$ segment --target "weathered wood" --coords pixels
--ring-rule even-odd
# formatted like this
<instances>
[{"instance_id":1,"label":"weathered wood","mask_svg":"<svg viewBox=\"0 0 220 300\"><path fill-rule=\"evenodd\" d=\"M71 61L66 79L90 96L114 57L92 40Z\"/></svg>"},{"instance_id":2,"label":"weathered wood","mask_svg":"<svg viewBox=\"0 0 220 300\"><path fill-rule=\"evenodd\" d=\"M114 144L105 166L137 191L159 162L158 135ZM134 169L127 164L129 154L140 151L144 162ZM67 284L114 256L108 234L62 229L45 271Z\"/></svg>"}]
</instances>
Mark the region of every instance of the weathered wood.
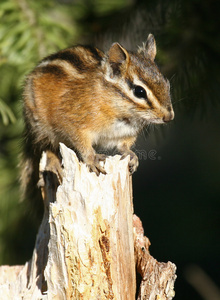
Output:
<instances>
[{"instance_id":1,"label":"weathered wood","mask_svg":"<svg viewBox=\"0 0 220 300\"><path fill-rule=\"evenodd\" d=\"M149 250L150 242L148 238L144 236L144 232L141 220L135 215L133 216L134 232L134 240L135 254L137 269L138 273L141 275L142 279L140 286L138 295L137 300L149 299L150 300L171 300L175 295L174 288L174 284L176 277L175 273L176 271L176 265L170 262L166 263L160 263L154 258L150 255Z\"/></svg>"},{"instance_id":2,"label":"weathered wood","mask_svg":"<svg viewBox=\"0 0 220 300\"><path fill-rule=\"evenodd\" d=\"M50 203L50 234L48 262L45 271L45 276L48 286L48 299L53 298L54 295L59 295L58 299L112 299L134 299L136 289L135 282L135 272L132 217L133 211L130 188L130 177L127 166L127 160L120 160L120 155L106 160L105 167L107 175L100 174L98 178L94 173L90 173L85 165L79 162L75 154L62 144L61 153L63 158L64 170L63 184L57 188L56 203Z\"/></svg>"},{"instance_id":3,"label":"weathered wood","mask_svg":"<svg viewBox=\"0 0 220 300\"><path fill-rule=\"evenodd\" d=\"M148 248L149 244L147 238L143 236L143 229L140 220L133 213L132 190L131 176L128 171L128 157L120 161L120 156L111 157L106 159L105 166L107 174L98 176L89 172L85 164L79 162L74 152L61 144L61 154L63 158L63 181L59 186L56 174L51 173L47 160L47 154L43 155L40 166L41 180L44 184L42 191L45 208L44 216L38 233L32 259L23 266L16 266L12 267L6 266L0 267L0 299L127 299L135 300L136 282L135 262L142 278L138 299L173 299L173 285L175 278L175 267L172 263L165 264L159 263L149 255Z\"/></svg>"}]
</instances>

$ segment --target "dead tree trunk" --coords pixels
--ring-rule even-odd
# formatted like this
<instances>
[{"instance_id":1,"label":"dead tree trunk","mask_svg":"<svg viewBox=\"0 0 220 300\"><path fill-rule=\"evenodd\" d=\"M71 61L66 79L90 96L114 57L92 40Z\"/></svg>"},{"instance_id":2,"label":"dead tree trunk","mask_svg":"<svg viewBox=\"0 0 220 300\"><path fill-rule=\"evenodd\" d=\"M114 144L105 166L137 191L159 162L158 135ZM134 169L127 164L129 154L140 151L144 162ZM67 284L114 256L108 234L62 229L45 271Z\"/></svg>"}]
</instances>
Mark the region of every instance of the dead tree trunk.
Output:
<instances>
[{"instance_id":1,"label":"dead tree trunk","mask_svg":"<svg viewBox=\"0 0 220 300\"><path fill-rule=\"evenodd\" d=\"M32 259L23 266L0 266L0 299L114 299L118 300L151 299L173 299L176 266L171 263L159 263L148 253L149 242L143 233L143 229L140 219L133 214L132 189L131 177L128 171L128 158L120 161L120 156L111 157L106 160L105 167L107 174L98 176L89 172L85 164L79 162L74 152L61 144L61 153L63 160L63 180L60 186L56 176L48 168L46 153L43 155L40 166L40 171L43 177L44 183L42 190L45 208L44 216L37 237ZM136 270L140 273L142 280L139 288L136 282Z\"/></svg>"}]
</instances>

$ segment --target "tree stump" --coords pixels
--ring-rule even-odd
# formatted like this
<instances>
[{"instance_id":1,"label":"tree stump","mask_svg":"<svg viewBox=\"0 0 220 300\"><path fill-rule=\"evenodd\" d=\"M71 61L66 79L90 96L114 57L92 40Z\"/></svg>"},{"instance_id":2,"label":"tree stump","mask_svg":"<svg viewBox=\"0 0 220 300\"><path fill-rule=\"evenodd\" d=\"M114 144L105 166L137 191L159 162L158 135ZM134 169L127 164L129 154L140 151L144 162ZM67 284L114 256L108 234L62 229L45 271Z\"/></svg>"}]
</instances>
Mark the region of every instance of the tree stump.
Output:
<instances>
[{"instance_id":1,"label":"tree stump","mask_svg":"<svg viewBox=\"0 0 220 300\"><path fill-rule=\"evenodd\" d=\"M40 173L44 182L42 189L45 209L44 216L37 237L32 259L23 266L0 266L0 299L115 299L119 300L150 299L173 299L176 266L171 263L159 263L150 255L148 250L150 243L144 235L142 224L139 218L133 214L132 189L132 184L128 169L128 157L122 160L119 155L107 158L105 165L107 175L90 173L84 163L80 162L74 152L61 143L60 148L63 161L63 181L59 184L56 174L52 173L48 165L46 152L43 154L40 165ZM143 279L138 287L136 282L136 269Z\"/></svg>"}]
</instances>

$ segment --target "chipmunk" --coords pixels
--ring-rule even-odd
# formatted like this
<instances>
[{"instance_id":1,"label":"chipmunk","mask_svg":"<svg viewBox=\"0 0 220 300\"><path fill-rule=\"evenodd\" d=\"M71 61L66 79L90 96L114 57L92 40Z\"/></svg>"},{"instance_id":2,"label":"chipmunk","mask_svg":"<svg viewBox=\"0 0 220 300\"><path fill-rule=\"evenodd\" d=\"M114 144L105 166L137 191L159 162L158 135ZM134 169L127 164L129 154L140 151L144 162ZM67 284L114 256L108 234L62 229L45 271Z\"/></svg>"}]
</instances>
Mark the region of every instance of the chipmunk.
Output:
<instances>
[{"instance_id":1,"label":"chipmunk","mask_svg":"<svg viewBox=\"0 0 220 300\"><path fill-rule=\"evenodd\" d=\"M23 173L25 184L30 180L33 172L38 173L38 165L42 151L48 150L58 157L60 141L76 151L92 172L106 174L105 169L100 165L100 161L105 161L105 155L96 153L94 146L99 145L106 149L116 147L123 158L130 154L129 170L131 174L138 168L138 158L131 148L142 128L150 123L162 124L172 120L174 116L170 95L170 83L160 72L154 61L156 54L156 43L153 35L149 34L146 43L135 52L128 51L118 43L113 43L107 54L94 47L88 46L77 46L65 49L53 54L42 60L27 78L24 93L24 115L26 127L26 134L25 167Z\"/></svg>"}]
</instances>

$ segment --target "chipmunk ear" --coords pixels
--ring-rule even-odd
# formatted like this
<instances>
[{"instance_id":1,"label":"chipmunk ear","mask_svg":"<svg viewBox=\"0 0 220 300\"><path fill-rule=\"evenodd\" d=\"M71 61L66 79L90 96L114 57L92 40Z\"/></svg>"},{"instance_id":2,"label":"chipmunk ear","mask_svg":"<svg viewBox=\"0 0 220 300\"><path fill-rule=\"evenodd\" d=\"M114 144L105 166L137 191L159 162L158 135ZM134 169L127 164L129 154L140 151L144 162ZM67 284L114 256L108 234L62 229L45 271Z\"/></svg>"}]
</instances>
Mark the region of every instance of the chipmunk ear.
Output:
<instances>
[{"instance_id":1,"label":"chipmunk ear","mask_svg":"<svg viewBox=\"0 0 220 300\"><path fill-rule=\"evenodd\" d=\"M122 47L119 43L113 43L108 53L108 60L111 67L114 75L118 75L124 70L126 70L128 62L129 62L129 55L126 49Z\"/></svg>"},{"instance_id":2,"label":"chipmunk ear","mask_svg":"<svg viewBox=\"0 0 220 300\"><path fill-rule=\"evenodd\" d=\"M139 48L138 53L142 53L147 57L148 57L153 61L154 61L156 54L157 51L156 46L156 42L154 36L151 34L149 34L147 39L146 43L143 44L143 46Z\"/></svg>"}]
</instances>

